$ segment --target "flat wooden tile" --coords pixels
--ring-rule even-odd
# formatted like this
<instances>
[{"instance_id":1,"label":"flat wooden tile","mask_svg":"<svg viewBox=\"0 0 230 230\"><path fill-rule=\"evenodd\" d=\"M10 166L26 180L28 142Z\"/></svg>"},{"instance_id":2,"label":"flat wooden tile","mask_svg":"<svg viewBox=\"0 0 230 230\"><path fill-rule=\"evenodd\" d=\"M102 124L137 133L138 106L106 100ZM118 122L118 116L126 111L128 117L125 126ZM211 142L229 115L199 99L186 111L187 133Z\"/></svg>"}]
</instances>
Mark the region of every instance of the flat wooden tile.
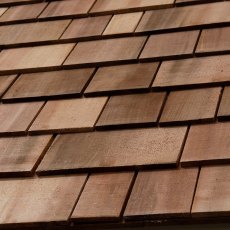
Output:
<instances>
[{"instance_id":1,"label":"flat wooden tile","mask_svg":"<svg viewBox=\"0 0 230 230\"><path fill-rule=\"evenodd\" d=\"M129 91L129 92L143 90L149 88L150 85L154 77L158 67L159 63L157 61L152 63L134 64L117 66L105 67L99 68L85 91L86 95L109 94L115 94L120 92Z\"/></svg>"},{"instance_id":2,"label":"flat wooden tile","mask_svg":"<svg viewBox=\"0 0 230 230\"><path fill-rule=\"evenodd\" d=\"M36 4L31 4L27 5L13 6L8 9L0 18L0 22L17 21L23 20L27 20L37 18L42 11L47 5L49 3L40 3Z\"/></svg>"},{"instance_id":3,"label":"flat wooden tile","mask_svg":"<svg viewBox=\"0 0 230 230\"><path fill-rule=\"evenodd\" d=\"M133 37L131 38L121 38L101 40L94 41L82 42L78 43L65 62L64 65L71 65L94 64L101 63L127 61L132 60L137 58L140 51L147 37Z\"/></svg>"},{"instance_id":4,"label":"flat wooden tile","mask_svg":"<svg viewBox=\"0 0 230 230\"><path fill-rule=\"evenodd\" d=\"M78 202L71 217L73 219L76 221L106 221L119 220L121 214L122 208L124 204L134 173L129 172L120 173L92 174L89 178Z\"/></svg>"},{"instance_id":5,"label":"flat wooden tile","mask_svg":"<svg viewBox=\"0 0 230 230\"><path fill-rule=\"evenodd\" d=\"M1 97L4 92L5 92L15 79L17 75L7 75L3 76L0 76L0 95Z\"/></svg>"},{"instance_id":6,"label":"flat wooden tile","mask_svg":"<svg viewBox=\"0 0 230 230\"><path fill-rule=\"evenodd\" d=\"M112 16L110 15L105 15L107 16L90 17L78 19L73 20L72 22L65 32L62 36L61 39L69 39L78 38L89 37L100 36L103 32L109 21Z\"/></svg>"},{"instance_id":7,"label":"flat wooden tile","mask_svg":"<svg viewBox=\"0 0 230 230\"><path fill-rule=\"evenodd\" d=\"M113 131L70 134L60 135L56 139L38 168L37 172L43 174L61 171L96 170L126 168L133 168L153 165L157 167L167 165L176 165L179 156L186 131L186 127L178 127L174 128L159 128L137 129Z\"/></svg>"},{"instance_id":8,"label":"flat wooden tile","mask_svg":"<svg viewBox=\"0 0 230 230\"><path fill-rule=\"evenodd\" d=\"M229 52L230 50L230 38L229 40L230 34L230 27L222 27L224 28L219 28L202 30L202 31L198 44L196 51L196 53L202 54L203 53L209 53L224 52Z\"/></svg>"},{"instance_id":9,"label":"flat wooden tile","mask_svg":"<svg viewBox=\"0 0 230 230\"><path fill-rule=\"evenodd\" d=\"M198 172L198 168L192 168L190 169L168 170L139 172L132 191L124 214L125 218L135 219L140 218L148 219L153 218L157 218L186 217L190 216L190 210L193 198Z\"/></svg>"},{"instance_id":10,"label":"flat wooden tile","mask_svg":"<svg viewBox=\"0 0 230 230\"><path fill-rule=\"evenodd\" d=\"M60 20L56 21L41 22L29 23L12 25L0 26L0 45L19 44L27 43L32 42L43 42L53 40L58 40L61 35L70 22L70 20Z\"/></svg>"},{"instance_id":11,"label":"flat wooden tile","mask_svg":"<svg viewBox=\"0 0 230 230\"><path fill-rule=\"evenodd\" d=\"M97 128L100 129L111 127L122 126L134 126L151 125L156 124L166 93L149 93L145 94L136 94L116 96L111 97L105 107L96 125Z\"/></svg>"},{"instance_id":12,"label":"flat wooden tile","mask_svg":"<svg viewBox=\"0 0 230 230\"><path fill-rule=\"evenodd\" d=\"M135 29L138 23L141 18L143 13L141 12L132 12L134 13L130 13L114 15L112 19L104 32L103 35L115 34L128 33L132 33Z\"/></svg>"},{"instance_id":13,"label":"flat wooden tile","mask_svg":"<svg viewBox=\"0 0 230 230\"><path fill-rule=\"evenodd\" d=\"M199 125L191 126L182 156L181 161L181 165L184 166L200 165L211 164L225 163L230 162L229 142L230 134L229 135L230 123L220 123L203 125Z\"/></svg>"},{"instance_id":14,"label":"flat wooden tile","mask_svg":"<svg viewBox=\"0 0 230 230\"><path fill-rule=\"evenodd\" d=\"M223 120L228 120L230 117L230 100L229 102L230 94L230 87L225 87L224 90L221 100L220 106L218 112L218 119Z\"/></svg>"},{"instance_id":15,"label":"flat wooden tile","mask_svg":"<svg viewBox=\"0 0 230 230\"><path fill-rule=\"evenodd\" d=\"M86 175L77 175L73 176L69 176L49 177L12 180L0 180L0 210L1 214L0 219L0 224L30 224L54 222L66 223L77 198L78 198L80 192L86 178Z\"/></svg>"},{"instance_id":16,"label":"flat wooden tile","mask_svg":"<svg viewBox=\"0 0 230 230\"><path fill-rule=\"evenodd\" d=\"M39 17L40 18L47 18L64 16L77 15L86 15L89 10L92 6L95 1L96 0L66 0L64 1L59 1L51 2L48 6L42 13Z\"/></svg>"},{"instance_id":17,"label":"flat wooden tile","mask_svg":"<svg viewBox=\"0 0 230 230\"><path fill-rule=\"evenodd\" d=\"M83 69L65 70L46 72L26 74L22 74L4 96L3 101L23 100L36 99L40 99L50 97L56 97L60 96L61 97L73 95L80 95L85 85L88 81L92 74L94 70L92 67L87 69ZM1 83L1 77L0 80Z\"/></svg>"},{"instance_id":18,"label":"flat wooden tile","mask_svg":"<svg viewBox=\"0 0 230 230\"><path fill-rule=\"evenodd\" d=\"M6 176L7 175L32 175L36 167L38 162L43 155L46 148L48 144L52 137L48 135L44 135L42 136L28 136L18 137L0 138L0 175Z\"/></svg>"},{"instance_id":19,"label":"flat wooden tile","mask_svg":"<svg viewBox=\"0 0 230 230\"><path fill-rule=\"evenodd\" d=\"M195 58L180 60L166 61L162 63L155 79L153 83L152 87L156 89L162 89L183 88L181 89L187 88L203 86L224 85L222 84L230 82L230 55L225 55L221 56L205 57L199 58Z\"/></svg>"},{"instance_id":20,"label":"flat wooden tile","mask_svg":"<svg viewBox=\"0 0 230 230\"><path fill-rule=\"evenodd\" d=\"M195 196L192 208L192 216L197 217L207 217L216 216L214 217L223 216L229 216L230 212L230 173L229 175L230 168L229 164L224 166L202 167L199 178Z\"/></svg>"},{"instance_id":21,"label":"flat wooden tile","mask_svg":"<svg viewBox=\"0 0 230 230\"><path fill-rule=\"evenodd\" d=\"M0 16L4 14L3 13L7 11L8 8L0 8Z\"/></svg>"},{"instance_id":22,"label":"flat wooden tile","mask_svg":"<svg viewBox=\"0 0 230 230\"><path fill-rule=\"evenodd\" d=\"M62 100L52 101L48 101L37 118L32 125L29 131L33 133L46 133L59 132L82 131L87 131L92 130L97 119L103 107L107 100L107 97L102 97L98 98L87 98Z\"/></svg>"},{"instance_id":23,"label":"flat wooden tile","mask_svg":"<svg viewBox=\"0 0 230 230\"><path fill-rule=\"evenodd\" d=\"M220 94L221 88L209 88L205 89L198 89L179 91L171 92L166 102L160 121L161 124L176 124L197 123L211 121L215 120L214 119Z\"/></svg>"},{"instance_id":24,"label":"flat wooden tile","mask_svg":"<svg viewBox=\"0 0 230 230\"><path fill-rule=\"evenodd\" d=\"M199 31L187 31L185 32L178 32L165 34L151 35L146 44L140 56L140 59L145 60L158 59L162 59L170 57L180 57L178 56L185 57L192 56L199 33Z\"/></svg>"},{"instance_id":25,"label":"flat wooden tile","mask_svg":"<svg viewBox=\"0 0 230 230\"><path fill-rule=\"evenodd\" d=\"M230 7L230 2L217 2L219 3L204 4L193 6L180 7L165 9L154 11L147 11L142 18L141 22L138 26L136 31L140 32L147 31L154 31L171 29L180 28L193 27L197 27L201 25L215 24L229 22L230 20L230 13L229 15ZM163 19L162 15L166 15Z\"/></svg>"},{"instance_id":26,"label":"flat wooden tile","mask_svg":"<svg viewBox=\"0 0 230 230\"><path fill-rule=\"evenodd\" d=\"M10 49L3 50L0 54L0 72L7 73L12 73L16 72L31 69L29 70L38 69L35 71L39 71L39 69L52 69L52 67L61 65L73 47L75 45L71 43L72 44L63 44L44 46L40 46L20 48Z\"/></svg>"},{"instance_id":27,"label":"flat wooden tile","mask_svg":"<svg viewBox=\"0 0 230 230\"><path fill-rule=\"evenodd\" d=\"M174 1L172 0L166 0L162 2L161 0L154 0L156 1L146 0L135 1L129 0L118 0L114 1L108 0L97 0L95 4L90 12L93 13L100 13L100 14L112 12L129 12L135 10L141 10L154 9L168 7L173 5Z\"/></svg>"},{"instance_id":28,"label":"flat wooden tile","mask_svg":"<svg viewBox=\"0 0 230 230\"><path fill-rule=\"evenodd\" d=\"M0 107L0 135L16 133L25 133L25 132L32 121L33 119L36 115L43 104L43 102L35 102L31 103L26 103L6 104L1 104Z\"/></svg>"}]
</instances>

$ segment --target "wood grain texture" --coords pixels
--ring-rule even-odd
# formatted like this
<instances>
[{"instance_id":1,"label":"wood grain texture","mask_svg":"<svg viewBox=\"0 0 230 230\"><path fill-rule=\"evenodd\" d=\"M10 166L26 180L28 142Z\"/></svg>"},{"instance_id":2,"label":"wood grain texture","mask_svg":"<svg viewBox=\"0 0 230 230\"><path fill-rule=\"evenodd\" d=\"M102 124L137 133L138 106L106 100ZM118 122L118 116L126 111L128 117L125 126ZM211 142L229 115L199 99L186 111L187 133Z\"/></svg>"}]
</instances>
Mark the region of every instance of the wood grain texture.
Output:
<instances>
[{"instance_id":1,"label":"wood grain texture","mask_svg":"<svg viewBox=\"0 0 230 230\"><path fill-rule=\"evenodd\" d=\"M4 95L3 94L8 88L16 78L17 75L4 75L6 76L1 76L0 79L0 96Z\"/></svg>"},{"instance_id":2,"label":"wood grain texture","mask_svg":"<svg viewBox=\"0 0 230 230\"><path fill-rule=\"evenodd\" d=\"M85 94L88 95L114 94L126 91L131 92L139 91L147 89L150 85L154 77L159 64L160 63L156 62L152 63L134 64L117 66L105 67L99 68L85 91Z\"/></svg>"},{"instance_id":3,"label":"wood grain texture","mask_svg":"<svg viewBox=\"0 0 230 230\"><path fill-rule=\"evenodd\" d=\"M48 144L52 137L46 134L45 136L28 136L18 137L0 138L0 176L8 176L13 175L17 176L32 175L36 167L38 161L42 156Z\"/></svg>"},{"instance_id":4,"label":"wood grain texture","mask_svg":"<svg viewBox=\"0 0 230 230\"><path fill-rule=\"evenodd\" d=\"M156 171L151 171L139 172L132 191L124 214L125 218L130 219L135 219L141 218L145 219L158 218L173 218L186 217L190 216L190 210L193 198L198 172L198 168L193 168L189 169L166 170Z\"/></svg>"},{"instance_id":5,"label":"wood grain texture","mask_svg":"<svg viewBox=\"0 0 230 230\"><path fill-rule=\"evenodd\" d=\"M160 123L165 125L170 124L178 124L197 123L210 121L214 120L218 102L221 90L221 88L208 88L206 89L199 89L187 90L171 92L166 102L162 115L160 119Z\"/></svg>"},{"instance_id":6,"label":"wood grain texture","mask_svg":"<svg viewBox=\"0 0 230 230\"><path fill-rule=\"evenodd\" d=\"M59 38L70 22L70 20L57 20L59 21L40 22L21 24L11 25L1 26L0 29L0 46L3 45L8 45L13 44L11 45L20 44L27 44L31 42L43 42L55 40L58 40Z\"/></svg>"},{"instance_id":7,"label":"wood grain texture","mask_svg":"<svg viewBox=\"0 0 230 230\"><path fill-rule=\"evenodd\" d=\"M128 33L132 33L135 29L138 23L141 18L143 13L141 12L132 12L134 13L130 13L114 15L112 19L106 28L103 34L104 35L117 34Z\"/></svg>"},{"instance_id":8,"label":"wood grain texture","mask_svg":"<svg viewBox=\"0 0 230 230\"><path fill-rule=\"evenodd\" d=\"M38 16L47 5L49 3L39 3L37 4L33 4L16 6L10 7L0 18L0 22L21 21L25 20L34 19L38 17Z\"/></svg>"},{"instance_id":9,"label":"wood grain texture","mask_svg":"<svg viewBox=\"0 0 230 230\"><path fill-rule=\"evenodd\" d=\"M18 134L25 133L28 127L33 119L36 115L43 104L43 102L35 102L31 103L27 103L7 104L1 104L0 107L0 135L13 134Z\"/></svg>"},{"instance_id":10,"label":"wood grain texture","mask_svg":"<svg viewBox=\"0 0 230 230\"><path fill-rule=\"evenodd\" d=\"M60 100L52 101L48 101L44 108L43 108L41 112L32 125L29 132L34 133L51 133L55 132L57 133L61 132L80 131L87 131L92 130L105 103L106 103L107 99L106 97L101 97L99 98L92 98L84 99L86 98L76 99Z\"/></svg>"},{"instance_id":11,"label":"wood grain texture","mask_svg":"<svg viewBox=\"0 0 230 230\"><path fill-rule=\"evenodd\" d=\"M42 69L51 69L55 66L61 65L64 60L71 50L75 44L70 44L63 44L44 46L31 47L19 48L3 50L0 54L0 72L5 73L13 73L19 71L34 70L38 71Z\"/></svg>"},{"instance_id":12,"label":"wood grain texture","mask_svg":"<svg viewBox=\"0 0 230 230\"><path fill-rule=\"evenodd\" d=\"M134 37L132 38L121 38L102 40L83 42L79 42L67 59L64 63L64 65L89 65L101 63L117 63L121 61L126 61L136 59L147 37ZM125 48L125 53L124 51Z\"/></svg>"},{"instance_id":13,"label":"wood grain texture","mask_svg":"<svg viewBox=\"0 0 230 230\"><path fill-rule=\"evenodd\" d=\"M135 1L129 0L118 0L114 1L108 0L97 0L95 4L90 12L100 14L112 12L128 12L138 10L143 10L152 9L163 8L168 7L173 5L174 1L172 0L166 0L162 2L161 0L154 0L156 1L146 0Z\"/></svg>"},{"instance_id":14,"label":"wood grain texture","mask_svg":"<svg viewBox=\"0 0 230 230\"><path fill-rule=\"evenodd\" d=\"M12 5L18 4L33 3L40 2L43 0L1 0L0 5L7 5L11 6Z\"/></svg>"},{"instance_id":15,"label":"wood grain texture","mask_svg":"<svg viewBox=\"0 0 230 230\"><path fill-rule=\"evenodd\" d=\"M205 57L199 58L195 58L180 60L167 61L163 62L161 66L153 83L152 87L155 89L182 89L199 87L208 86L219 86L230 82L230 55L224 55L222 56Z\"/></svg>"},{"instance_id":16,"label":"wood grain texture","mask_svg":"<svg viewBox=\"0 0 230 230\"><path fill-rule=\"evenodd\" d=\"M94 70L92 67L87 69L64 70L47 72L26 74L22 74L12 86L4 96L2 100L5 101L14 101L36 99L41 99L48 98L63 97L72 95L79 96L82 92L85 85L88 81L92 74ZM0 79L0 84L1 82L2 76Z\"/></svg>"},{"instance_id":17,"label":"wood grain texture","mask_svg":"<svg viewBox=\"0 0 230 230\"><path fill-rule=\"evenodd\" d=\"M86 178L86 175L77 175L73 176L46 177L42 178L21 179L15 180L0 180L0 210L1 214L0 221L1 224L31 224L42 223L57 222L66 223L76 200L77 199Z\"/></svg>"},{"instance_id":18,"label":"wood grain texture","mask_svg":"<svg viewBox=\"0 0 230 230\"><path fill-rule=\"evenodd\" d=\"M230 123L217 123L215 124L199 125L191 126L182 156L181 161L181 165L184 166L203 165L207 164L230 163L230 151L229 153L230 144L228 140L230 139L230 135L229 131L230 127Z\"/></svg>"},{"instance_id":19,"label":"wood grain texture","mask_svg":"<svg viewBox=\"0 0 230 230\"><path fill-rule=\"evenodd\" d=\"M110 98L103 111L96 125L96 129L102 129L112 127L121 127L140 126L148 125L148 126L156 124L166 93L160 93L137 94L114 96Z\"/></svg>"},{"instance_id":20,"label":"wood grain texture","mask_svg":"<svg viewBox=\"0 0 230 230\"><path fill-rule=\"evenodd\" d=\"M121 212L133 177L135 173L129 172L119 172L121 173L92 174L89 178L78 202L71 217L72 220L77 221L118 221L120 218Z\"/></svg>"},{"instance_id":21,"label":"wood grain texture","mask_svg":"<svg viewBox=\"0 0 230 230\"><path fill-rule=\"evenodd\" d=\"M96 0L64 0L66 1L61 1L51 2L48 6L42 13L39 17L40 18L47 18L64 16L77 15L86 15L89 10L95 1Z\"/></svg>"},{"instance_id":22,"label":"wood grain texture","mask_svg":"<svg viewBox=\"0 0 230 230\"><path fill-rule=\"evenodd\" d=\"M37 170L38 173L43 174L58 172L86 170L89 171L108 169L131 168L150 166L158 167L164 165L176 165L179 156L186 131L186 127L178 127L174 128L158 128L138 129L114 131L68 134L58 136L44 158Z\"/></svg>"},{"instance_id":23,"label":"wood grain texture","mask_svg":"<svg viewBox=\"0 0 230 230\"><path fill-rule=\"evenodd\" d=\"M89 17L80 19L76 19L72 21L65 32L62 36L61 39L72 39L76 38L93 37L100 36L103 32L108 23L112 16L110 15L106 15L108 16Z\"/></svg>"},{"instance_id":24,"label":"wood grain texture","mask_svg":"<svg viewBox=\"0 0 230 230\"><path fill-rule=\"evenodd\" d=\"M199 34L199 31L188 31L184 32L178 32L165 34L153 35L150 36L140 56L140 59L144 60L148 60L161 59L172 57L188 57L193 55L193 51Z\"/></svg>"},{"instance_id":25,"label":"wood grain texture","mask_svg":"<svg viewBox=\"0 0 230 230\"><path fill-rule=\"evenodd\" d=\"M229 120L230 116L230 100L229 102L230 94L230 87L225 87L224 90L221 100L220 105L218 112L218 116L217 114L219 120Z\"/></svg>"},{"instance_id":26,"label":"wood grain texture","mask_svg":"<svg viewBox=\"0 0 230 230\"><path fill-rule=\"evenodd\" d=\"M0 8L0 16L4 14L3 13L7 11L8 8Z\"/></svg>"},{"instance_id":27,"label":"wood grain texture","mask_svg":"<svg viewBox=\"0 0 230 230\"><path fill-rule=\"evenodd\" d=\"M219 3L205 4L192 6L164 9L156 11L147 11L142 18L142 19L136 30L137 32L150 31L154 31L171 29L191 27L198 27L202 25L214 24L221 23L230 22L230 13L229 15L230 7L230 2L217 2ZM165 15L164 19L161 15Z\"/></svg>"},{"instance_id":28,"label":"wood grain texture","mask_svg":"<svg viewBox=\"0 0 230 230\"><path fill-rule=\"evenodd\" d=\"M192 216L197 217L209 217L213 216L217 217L222 216L229 216L230 212L230 173L229 175L230 165L224 165L222 166L216 166L202 167L199 178L195 196L192 208Z\"/></svg>"},{"instance_id":29,"label":"wood grain texture","mask_svg":"<svg viewBox=\"0 0 230 230\"><path fill-rule=\"evenodd\" d=\"M202 30L202 31L198 44L196 51L197 54L210 53L215 53L220 52L226 53L230 51L230 38L229 40L230 34L230 27L224 27L220 28L210 29Z\"/></svg>"}]
</instances>

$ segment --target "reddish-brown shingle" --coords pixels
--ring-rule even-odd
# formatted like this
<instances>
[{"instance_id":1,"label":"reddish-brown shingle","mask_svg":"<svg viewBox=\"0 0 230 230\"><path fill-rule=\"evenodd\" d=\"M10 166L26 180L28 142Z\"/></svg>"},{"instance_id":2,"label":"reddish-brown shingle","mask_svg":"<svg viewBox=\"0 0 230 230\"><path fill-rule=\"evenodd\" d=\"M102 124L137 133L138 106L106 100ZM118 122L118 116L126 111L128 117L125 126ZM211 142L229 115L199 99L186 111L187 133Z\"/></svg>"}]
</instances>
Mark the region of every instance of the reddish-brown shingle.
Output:
<instances>
[{"instance_id":1,"label":"reddish-brown shingle","mask_svg":"<svg viewBox=\"0 0 230 230\"><path fill-rule=\"evenodd\" d=\"M197 54L210 53L223 52L225 53L230 51L230 27L222 27L224 28L219 28L202 30L202 32L199 41L196 51Z\"/></svg>"},{"instance_id":2,"label":"reddish-brown shingle","mask_svg":"<svg viewBox=\"0 0 230 230\"><path fill-rule=\"evenodd\" d=\"M179 157L186 131L186 127L177 127L175 128L154 128L130 130L125 130L101 132L96 132L73 134L67 134L57 137L38 168L38 173L48 173L54 171L60 172L63 171L86 170L103 169L118 169L121 167L125 168L143 166L176 165Z\"/></svg>"},{"instance_id":3,"label":"reddish-brown shingle","mask_svg":"<svg viewBox=\"0 0 230 230\"><path fill-rule=\"evenodd\" d=\"M146 94L136 94L116 96L111 97L105 107L96 125L97 128L100 129L111 127L117 127L128 126L126 127L134 126L151 125L156 124L166 93L150 93Z\"/></svg>"},{"instance_id":4,"label":"reddish-brown shingle","mask_svg":"<svg viewBox=\"0 0 230 230\"><path fill-rule=\"evenodd\" d=\"M218 118L224 120L228 120L230 117L230 99L229 101L230 97L230 87L225 87L224 90L221 100L220 105L218 112Z\"/></svg>"},{"instance_id":5,"label":"reddish-brown shingle","mask_svg":"<svg viewBox=\"0 0 230 230\"><path fill-rule=\"evenodd\" d=\"M188 57L193 55L193 51L199 34L199 31L189 31L184 32L178 32L165 34L151 35L146 44L139 58L143 60L160 59L176 57Z\"/></svg>"},{"instance_id":6,"label":"reddish-brown shingle","mask_svg":"<svg viewBox=\"0 0 230 230\"><path fill-rule=\"evenodd\" d=\"M205 164L210 164L225 163L230 162L229 142L230 136L229 129L230 131L230 123L218 123L214 124L199 125L191 126L182 156L181 161L182 166L200 165Z\"/></svg>"},{"instance_id":7,"label":"reddish-brown shingle","mask_svg":"<svg viewBox=\"0 0 230 230\"><path fill-rule=\"evenodd\" d=\"M91 220L100 221L105 221L119 220L124 203L132 180L134 173L129 172L119 173L96 174L92 174L89 178L78 202L71 217L73 219L76 221L87 221Z\"/></svg>"},{"instance_id":8,"label":"reddish-brown shingle","mask_svg":"<svg viewBox=\"0 0 230 230\"><path fill-rule=\"evenodd\" d=\"M48 101L47 103L32 125L29 131L33 133L47 133L58 132L83 131L87 131L92 130L102 110L105 103L106 103L107 99L105 96L100 98L92 98L84 99L86 98L76 99L60 100L52 101Z\"/></svg>"},{"instance_id":9,"label":"reddish-brown shingle","mask_svg":"<svg viewBox=\"0 0 230 230\"><path fill-rule=\"evenodd\" d=\"M227 166L222 166L202 167L199 178L195 196L192 208L192 214L194 217L215 216L229 216L230 210L230 173L229 175L230 165L225 165Z\"/></svg>"},{"instance_id":10,"label":"reddish-brown shingle","mask_svg":"<svg viewBox=\"0 0 230 230\"><path fill-rule=\"evenodd\" d=\"M170 93L163 111L160 121L161 124L180 124L196 122L205 122L214 120L218 102L221 90L221 88L208 88L206 89L201 89L187 90L172 92Z\"/></svg>"},{"instance_id":11,"label":"reddish-brown shingle","mask_svg":"<svg viewBox=\"0 0 230 230\"><path fill-rule=\"evenodd\" d=\"M84 64L85 65L103 63L108 63L133 60L137 58L142 48L147 37L134 37L130 38L121 38L111 39L92 41L83 42L79 42L69 56L63 65L80 65Z\"/></svg>"},{"instance_id":12,"label":"reddish-brown shingle","mask_svg":"<svg viewBox=\"0 0 230 230\"><path fill-rule=\"evenodd\" d=\"M4 96L3 101L27 100L34 99L40 99L50 97L63 97L72 95L72 96L81 94L83 89L91 76L94 70L92 67L87 69L64 70L58 71L45 72L26 74L22 74ZM2 79L0 78L0 84Z\"/></svg>"},{"instance_id":13,"label":"reddish-brown shingle","mask_svg":"<svg viewBox=\"0 0 230 230\"><path fill-rule=\"evenodd\" d=\"M0 76L0 96L2 96L2 95L8 88L16 78L17 75L8 75L4 76Z\"/></svg>"},{"instance_id":14,"label":"reddish-brown shingle","mask_svg":"<svg viewBox=\"0 0 230 230\"><path fill-rule=\"evenodd\" d=\"M159 65L158 61L153 63L133 64L127 65L115 66L105 67L99 68L86 90L85 94L89 95L112 94L142 90L146 90L150 85L154 77L156 72Z\"/></svg>"},{"instance_id":15,"label":"reddish-brown shingle","mask_svg":"<svg viewBox=\"0 0 230 230\"><path fill-rule=\"evenodd\" d=\"M155 218L184 217L189 216L198 173L198 168L193 168L191 169L169 170L139 172L126 208L124 215L127 218L133 219L142 218L146 219L151 217Z\"/></svg>"},{"instance_id":16,"label":"reddish-brown shingle","mask_svg":"<svg viewBox=\"0 0 230 230\"><path fill-rule=\"evenodd\" d=\"M69 216L74 206L74 204L77 199L86 178L86 175L76 175L72 176L46 177L42 178L18 179L0 180L0 210L1 214L0 219L0 224L22 224L31 223L29 224L37 223L60 222L67 222Z\"/></svg>"},{"instance_id":17,"label":"reddish-brown shingle","mask_svg":"<svg viewBox=\"0 0 230 230\"><path fill-rule=\"evenodd\" d=\"M0 175L18 175L16 176L23 175L31 175L36 168L37 164L42 157L46 148L48 144L52 137L47 135L45 136L28 136L18 137L0 138L0 147L1 151L0 158Z\"/></svg>"}]
</instances>

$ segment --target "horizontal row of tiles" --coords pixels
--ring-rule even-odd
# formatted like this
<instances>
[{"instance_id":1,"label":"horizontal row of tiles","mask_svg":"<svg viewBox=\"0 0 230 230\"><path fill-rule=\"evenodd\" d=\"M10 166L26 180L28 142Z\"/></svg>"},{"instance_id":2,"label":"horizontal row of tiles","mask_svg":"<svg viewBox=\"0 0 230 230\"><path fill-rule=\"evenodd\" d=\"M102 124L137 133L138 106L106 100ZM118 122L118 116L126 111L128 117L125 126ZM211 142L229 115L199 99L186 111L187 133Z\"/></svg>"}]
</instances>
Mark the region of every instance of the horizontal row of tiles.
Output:
<instances>
[{"instance_id":1,"label":"horizontal row of tiles","mask_svg":"<svg viewBox=\"0 0 230 230\"><path fill-rule=\"evenodd\" d=\"M181 218L202 217L229 216L230 209L229 196L229 175L230 165L202 167L199 174L199 168L169 170L140 171L135 179L134 172L127 172L96 174L92 174L88 177L84 174L65 176L36 178L24 179L0 180L0 224L4 225L17 224L31 224L52 222L67 223L69 219L79 222L90 221L119 221L124 216L123 220L154 219Z\"/></svg>"},{"instance_id":2,"label":"horizontal row of tiles","mask_svg":"<svg viewBox=\"0 0 230 230\"><path fill-rule=\"evenodd\" d=\"M44 133L54 133L75 132L92 131L95 126L97 130L126 127L132 127L155 126L159 123L161 126L170 125L177 125L198 123L211 122L215 121L216 117L220 120L229 120L230 116L229 95L230 97L230 87L226 87L222 96L221 87L212 87L214 88L196 89L177 91L173 91L167 96L165 92L156 92L141 94L133 94L117 96L105 97L83 98L75 99L55 100L44 103L44 101L38 102L32 102L5 104L0 104L0 135L25 134L26 132L39 134Z\"/></svg>"},{"instance_id":3,"label":"horizontal row of tiles","mask_svg":"<svg viewBox=\"0 0 230 230\"><path fill-rule=\"evenodd\" d=\"M14 73L57 69L64 68L71 68L76 67L105 65L131 62L156 60L167 59L172 59L186 57L192 57L194 54L199 55L218 53L229 53L230 49L229 37L230 31L230 27L223 27L223 28L204 30L201 34L200 38L198 41L199 31L176 32L165 34L146 36L131 37L107 39L103 40L90 41L75 43L60 44L39 46L19 48L9 49L5 49L0 52L0 71L1 75ZM5 36L0 34L0 38ZM24 38L19 38L25 41ZM123 52L125 48L126 52Z\"/></svg>"},{"instance_id":4,"label":"horizontal row of tiles","mask_svg":"<svg viewBox=\"0 0 230 230\"><path fill-rule=\"evenodd\" d=\"M204 87L229 85L230 81L230 55L223 55L221 56L204 57L169 61L164 61L161 65L157 62L121 65L102 67L98 69L92 68L65 70L24 74L20 75L17 79L17 75L10 75L0 76L0 94L3 102L27 101L36 100L42 100L52 98L79 97L83 95L88 97L91 96L105 96L128 93L156 91L163 91ZM193 70L195 66L196 71ZM228 87L225 88L227 92Z\"/></svg>"},{"instance_id":5,"label":"horizontal row of tiles","mask_svg":"<svg viewBox=\"0 0 230 230\"><path fill-rule=\"evenodd\" d=\"M189 130L185 127L155 128L147 128L123 130L67 134L60 134L55 138L51 135L43 135L12 137L4 137L0 138L1 155L0 156L0 177L23 176L32 176L35 172L40 175L59 174L75 172L115 171L122 169L126 169L170 167L174 167L180 164L183 167L228 163L230 162L229 140L230 134L229 135L230 122L198 125L192 125Z\"/></svg>"},{"instance_id":6,"label":"horizontal row of tiles","mask_svg":"<svg viewBox=\"0 0 230 230\"><path fill-rule=\"evenodd\" d=\"M226 2L207 4L196 6L191 6L180 8L172 8L174 0L167 0L163 1L157 0L154 1L148 0L133 1L129 0L119 0L115 1L107 0L98 0L95 5L93 0L70 0L66 1L61 1L51 2L48 6L48 2L26 5L10 7L9 9L5 8L0 8L0 24L6 24L27 21L33 21L66 18L83 17L99 15L117 14L120 13L148 10L145 14L143 20L144 25L139 29L145 31L146 27L145 23L147 18L158 16L158 20L153 19L154 25L160 28L163 24L163 29L167 29L173 26L178 27L196 26L204 24L221 23L229 22L228 12L229 10L229 4ZM184 2L197 3L207 3L207 1L191 0L178 0L183 4ZM167 15L167 19L166 24L162 22L160 15L163 14ZM171 8L164 10L159 10L149 11L152 9L167 8ZM185 21L183 14L188 16ZM201 17L199 16L204 13L205 17ZM89 9L93 6L93 7L88 15ZM219 13L220 9L222 12L221 16ZM174 16L179 15L179 18Z\"/></svg>"},{"instance_id":7,"label":"horizontal row of tiles","mask_svg":"<svg viewBox=\"0 0 230 230\"><path fill-rule=\"evenodd\" d=\"M63 20L40 22L28 23L12 25L0 26L0 47L8 46L6 47L27 45L35 43L42 44L49 42L61 42L83 40L95 38L104 38L111 36L132 35L135 29L140 21L143 14L142 12L131 12L133 13L101 16L70 20ZM222 44L224 50L224 43L229 41L227 39L229 36L229 27L225 29L206 30L202 33L204 43L215 43ZM165 36L165 40L172 40L175 44L175 37L178 37L179 41L184 43L184 47L189 40L192 44L196 36L195 31L190 33L195 33L190 35L193 38L189 38L189 33L183 33L176 35L173 34L153 36L151 39L155 42L159 42L161 36ZM215 38L220 34L221 36L221 41L219 41ZM185 54L188 50L184 50ZM172 35L172 38L168 37ZM230 8L230 1L229 6Z\"/></svg>"}]
</instances>

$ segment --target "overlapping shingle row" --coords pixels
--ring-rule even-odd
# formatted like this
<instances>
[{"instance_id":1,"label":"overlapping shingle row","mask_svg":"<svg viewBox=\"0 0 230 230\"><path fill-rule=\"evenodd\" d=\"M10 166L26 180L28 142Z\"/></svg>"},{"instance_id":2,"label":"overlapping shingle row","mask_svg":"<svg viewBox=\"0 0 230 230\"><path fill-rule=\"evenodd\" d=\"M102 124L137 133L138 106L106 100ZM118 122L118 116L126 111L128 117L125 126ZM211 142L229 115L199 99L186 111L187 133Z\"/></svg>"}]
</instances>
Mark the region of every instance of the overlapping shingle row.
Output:
<instances>
[{"instance_id":1,"label":"overlapping shingle row","mask_svg":"<svg viewBox=\"0 0 230 230\"><path fill-rule=\"evenodd\" d=\"M0 2L0 101L0 227L28 227L32 226L57 228L121 226L151 221L152 223L177 222L189 223L210 220L213 216L215 221L228 220L230 211L229 156L229 121L230 115L229 94L230 58L229 1L169 0L163 1L139 0L65 0L59 1L5 0Z\"/></svg>"}]
</instances>

